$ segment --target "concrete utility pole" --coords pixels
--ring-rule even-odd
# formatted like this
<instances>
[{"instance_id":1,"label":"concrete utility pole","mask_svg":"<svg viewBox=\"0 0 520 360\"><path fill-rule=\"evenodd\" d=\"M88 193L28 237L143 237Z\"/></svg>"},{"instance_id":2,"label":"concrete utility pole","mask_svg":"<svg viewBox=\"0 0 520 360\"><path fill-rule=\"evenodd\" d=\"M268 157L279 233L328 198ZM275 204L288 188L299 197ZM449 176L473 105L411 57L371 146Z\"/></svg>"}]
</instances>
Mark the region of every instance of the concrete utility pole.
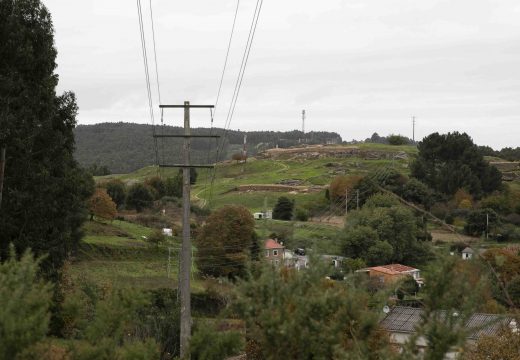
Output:
<instances>
[{"instance_id":1,"label":"concrete utility pole","mask_svg":"<svg viewBox=\"0 0 520 360\"><path fill-rule=\"evenodd\" d=\"M304 110L302 110L302 131L304 135L305 133L305 125L306 111Z\"/></svg>"},{"instance_id":2,"label":"concrete utility pole","mask_svg":"<svg viewBox=\"0 0 520 360\"><path fill-rule=\"evenodd\" d=\"M415 125L416 123L415 116L412 116L413 133L412 138L414 144L415 142Z\"/></svg>"},{"instance_id":3,"label":"concrete utility pole","mask_svg":"<svg viewBox=\"0 0 520 360\"><path fill-rule=\"evenodd\" d=\"M356 193L356 209L359 210L359 190L357 190Z\"/></svg>"},{"instance_id":4,"label":"concrete utility pole","mask_svg":"<svg viewBox=\"0 0 520 360\"><path fill-rule=\"evenodd\" d=\"M4 145L0 150L0 210L1 208L2 202L3 186L4 178L4 174L6 158L6 148Z\"/></svg>"},{"instance_id":5,"label":"concrete utility pole","mask_svg":"<svg viewBox=\"0 0 520 360\"><path fill-rule=\"evenodd\" d=\"M245 172L245 168L247 160L247 134L244 134L243 146L242 155L242 162L243 160L242 170L241 170L243 174Z\"/></svg>"},{"instance_id":6,"label":"concrete utility pole","mask_svg":"<svg viewBox=\"0 0 520 360\"><path fill-rule=\"evenodd\" d=\"M175 167L183 169L183 201L182 242L180 258L179 290L180 294L180 357L183 359L188 359L190 355L189 348L192 322L191 315L191 303L190 280L192 265L192 248L190 234L190 173L192 168L211 168L215 165L191 165L190 158L191 138L217 138L220 136L214 135L191 135L190 124L190 108L213 108L213 105L192 105L186 100L183 105L160 105L160 108L184 108L184 135L153 135L157 138L160 137L183 138L183 164L160 164L160 167Z\"/></svg>"}]
</instances>

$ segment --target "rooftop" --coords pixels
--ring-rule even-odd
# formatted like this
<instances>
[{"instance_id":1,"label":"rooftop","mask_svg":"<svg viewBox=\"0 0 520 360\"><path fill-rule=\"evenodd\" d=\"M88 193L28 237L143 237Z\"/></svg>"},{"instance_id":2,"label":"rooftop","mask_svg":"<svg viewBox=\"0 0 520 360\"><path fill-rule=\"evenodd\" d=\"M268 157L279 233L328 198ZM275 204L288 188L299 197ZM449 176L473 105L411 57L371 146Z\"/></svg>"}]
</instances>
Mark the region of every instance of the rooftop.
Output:
<instances>
[{"instance_id":1,"label":"rooftop","mask_svg":"<svg viewBox=\"0 0 520 360\"><path fill-rule=\"evenodd\" d=\"M284 249L284 246L276 241L277 240L269 239L267 240L266 240L264 248L267 249Z\"/></svg>"},{"instance_id":2,"label":"rooftop","mask_svg":"<svg viewBox=\"0 0 520 360\"><path fill-rule=\"evenodd\" d=\"M421 322L421 317L424 311L419 308L396 306L390 312L380 323L380 326L386 330L391 332L410 333L414 333ZM469 333L468 338L475 340L483 336L491 336L496 335L501 328L510 324L512 319L509 317L505 317L500 315L476 313L469 318L464 327Z\"/></svg>"},{"instance_id":3,"label":"rooftop","mask_svg":"<svg viewBox=\"0 0 520 360\"><path fill-rule=\"evenodd\" d=\"M398 264L388 264L390 265L386 265L371 267L370 267L365 270L372 270L384 273L391 275L396 275L404 273L407 273L415 271L419 271L418 269L404 265Z\"/></svg>"},{"instance_id":4,"label":"rooftop","mask_svg":"<svg viewBox=\"0 0 520 360\"><path fill-rule=\"evenodd\" d=\"M461 251L463 252L461 253L472 253L470 254L474 253L474 250L469 247L467 247Z\"/></svg>"}]
</instances>

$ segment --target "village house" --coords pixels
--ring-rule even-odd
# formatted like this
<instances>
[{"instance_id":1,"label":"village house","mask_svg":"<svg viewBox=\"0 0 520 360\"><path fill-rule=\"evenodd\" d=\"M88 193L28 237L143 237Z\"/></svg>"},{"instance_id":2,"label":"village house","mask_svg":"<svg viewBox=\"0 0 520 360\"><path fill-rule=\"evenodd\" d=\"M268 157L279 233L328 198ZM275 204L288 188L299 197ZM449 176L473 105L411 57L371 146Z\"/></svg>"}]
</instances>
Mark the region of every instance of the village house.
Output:
<instances>
[{"instance_id":1,"label":"village house","mask_svg":"<svg viewBox=\"0 0 520 360\"><path fill-rule=\"evenodd\" d=\"M474 250L469 247L466 247L466 248L462 250L462 259L464 260L468 260L472 258L474 253Z\"/></svg>"},{"instance_id":2,"label":"village house","mask_svg":"<svg viewBox=\"0 0 520 360\"><path fill-rule=\"evenodd\" d=\"M284 263L284 256L285 248L282 244L277 242L277 240L271 239L267 239L264 246L265 257L267 261L276 266Z\"/></svg>"},{"instance_id":3,"label":"village house","mask_svg":"<svg viewBox=\"0 0 520 360\"><path fill-rule=\"evenodd\" d=\"M399 306L394 306L380 323L380 327L388 333L390 337L390 342L400 350L405 345L416 332L416 329L421 325L423 310L418 308ZM493 314L474 313L464 325L464 327L467 332L467 340L470 346L474 344L482 336L493 336L498 334L502 328L507 327L514 332L518 331L516 322L512 317ZM427 340L423 337L419 337L416 341L417 348L422 351L427 347ZM455 350L447 354L446 359L454 359L458 358L458 354Z\"/></svg>"},{"instance_id":4,"label":"village house","mask_svg":"<svg viewBox=\"0 0 520 360\"><path fill-rule=\"evenodd\" d=\"M423 280L420 276L420 270L409 266L398 264L389 264L380 266L370 267L356 271L358 273L366 273L369 277L374 279L383 284L392 284L397 282L403 279L407 276L412 276L419 286L423 286Z\"/></svg>"}]
</instances>

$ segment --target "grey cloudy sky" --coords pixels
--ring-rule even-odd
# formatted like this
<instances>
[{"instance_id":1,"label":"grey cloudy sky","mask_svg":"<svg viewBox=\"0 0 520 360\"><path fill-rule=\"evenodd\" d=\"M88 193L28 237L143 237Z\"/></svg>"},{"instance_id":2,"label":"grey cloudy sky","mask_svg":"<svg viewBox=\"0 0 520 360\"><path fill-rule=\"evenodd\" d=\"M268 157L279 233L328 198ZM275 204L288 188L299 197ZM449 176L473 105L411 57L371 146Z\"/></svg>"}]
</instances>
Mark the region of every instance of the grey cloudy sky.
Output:
<instances>
[{"instance_id":1,"label":"grey cloudy sky","mask_svg":"<svg viewBox=\"0 0 520 360\"><path fill-rule=\"evenodd\" d=\"M417 116L417 138L433 132L466 131L479 143L496 147L519 146L520 120L520 1L512 0L265 0L236 112L231 127L246 130L289 130L301 127L301 108L308 112L307 129L337 131L346 139L364 139L376 131L381 134L400 133L411 137L411 115ZM80 108L79 124L122 121L149 123L136 5L135 1L107 0L73 1L43 0L53 14L58 52L58 70L61 90L70 89L76 92ZM214 103L232 21L236 0L153 1L162 103ZM241 0L235 37L215 125L223 127L255 4L255 0ZM151 35L147 0L143 0L150 62L152 58ZM198 111L194 117L194 126L209 126L209 113ZM168 124L180 125L181 113L169 110L165 119Z\"/></svg>"}]
</instances>

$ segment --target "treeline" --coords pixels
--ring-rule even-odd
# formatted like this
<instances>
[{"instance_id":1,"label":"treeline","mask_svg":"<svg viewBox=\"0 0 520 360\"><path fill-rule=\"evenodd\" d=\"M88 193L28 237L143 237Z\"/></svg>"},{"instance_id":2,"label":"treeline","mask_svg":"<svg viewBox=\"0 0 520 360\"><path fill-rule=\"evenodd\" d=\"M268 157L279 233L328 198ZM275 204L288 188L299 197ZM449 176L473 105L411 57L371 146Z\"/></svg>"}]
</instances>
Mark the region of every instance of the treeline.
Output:
<instances>
[{"instance_id":1,"label":"treeline","mask_svg":"<svg viewBox=\"0 0 520 360\"><path fill-rule=\"evenodd\" d=\"M113 173L127 173L155 163L156 155L153 136L154 129L151 125L126 123L102 123L93 125L81 125L75 128L74 133L76 142L75 157L80 164L86 167L107 168ZM254 155L266 149L278 146L283 148L298 145L299 143L316 144L331 142L341 143L341 138L339 134L332 132L314 132L304 133L300 131L279 132L271 131L256 131L248 132L231 130L226 133L218 161L229 159L233 153L243 148L244 135L247 135L247 150L249 155ZM213 139L192 139L191 158L193 162L205 163L217 161L217 141ZM157 139L157 155L161 163L177 163L181 161L182 139ZM183 131L182 127L162 126L156 126L155 131L159 135L168 134L181 135ZM225 130L218 128L193 128L191 134L204 135L212 134L223 136Z\"/></svg>"},{"instance_id":2,"label":"treeline","mask_svg":"<svg viewBox=\"0 0 520 360\"><path fill-rule=\"evenodd\" d=\"M519 161L520 159L520 147L513 148L509 147L506 147L500 150L495 150L488 146L480 146L479 148L481 152L484 156L492 156L501 158L510 161Z\"/></svg>"}]
</instances>

